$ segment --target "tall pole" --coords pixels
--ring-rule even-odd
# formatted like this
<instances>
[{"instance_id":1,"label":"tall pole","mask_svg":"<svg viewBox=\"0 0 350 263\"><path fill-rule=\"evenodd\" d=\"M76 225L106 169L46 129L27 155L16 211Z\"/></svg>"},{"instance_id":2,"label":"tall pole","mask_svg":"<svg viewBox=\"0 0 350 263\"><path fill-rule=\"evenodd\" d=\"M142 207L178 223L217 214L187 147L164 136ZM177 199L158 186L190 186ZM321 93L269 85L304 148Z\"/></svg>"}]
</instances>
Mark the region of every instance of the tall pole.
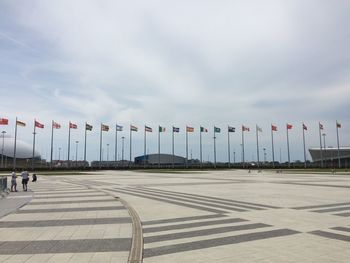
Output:
<instances>
[{"instance_id":1,"label":"tall pole","mask_svg":"<svg viewBox=\"0 0 350 263\"><path fill-rule=\"evenodd\" d=\"M59 147L59 153L58 158L58 162L60 162L60 158L61 154L60 155L61 151L61 147Z\"/></svg>"},{"instance_id":2,"label":"tall pole","mask_svg":"<svg viewBox=\"0 0 350 263\"><path fill-rule=\"evenodd\" d=\"M271 126L271 133L272 147L272 154L273 168L275 167L275 159L274 152L275 154L274 149L274 143L273 134L272 123Z\"/></svg>"},{"instance_id":3,"label":"tall pole","mask_svg":"<svg viewBox=\"0 0 350 263\"><path fill-rule=\"evenodd\" d=\"M319 134L320 146L320 150L321 164L322 169L323 167L323 150L322 146L321 133L321 126L319 122Z\"/></svg>"},{"instance_id":4,"label":"tall pole","mask_svg":"<svg viewBox=\"0 0 350 263\"><path fill-rule=\"evenodd\" d=\"M186 168L188 168L188 134L187 125L186 128Z\"/></svg>"},{"instance_id":5,"label":"tall pole","mask_svg":"<svg viewBox=\"0 0 350 263\"><path fill-rule=\"evenodd\" d=\"M116 128L115 139L115 155L114 157L115 165L117 165L118 157L118 141L117 143L118 139L118 132L117 123L115 127Z\"/></svg>"},{"instance_id":6,"label":"tall pole","mask_svg":"<svg viewBox=\"0 0 350 263\"><path fill-rule=\"evenodd\" d=\"M14 150L13 169L16 170L16 154L17 138L17 117L16 117L15 132L15 137L14 146Z\"/></svg>"},{"instance_id":7,"label":"tall pole","mask_svg":"<svg viewBox=\"0 0 350 263\"><path fill-rule=\"evenodd\" d=\"M124 141L125 137L123 135L122 140L122 164L123 166L124 158Z\"/></svg>"},{"instance_id":8,"label":"tall pole","mask_svg":"<svg viewBox=\"0 0 350 263\"><path fill-rule=\"evenodd\" d=\"M84 144L84 168L86 164L86 153L87 139L87 128L86 130L87 126L86 128L87 123L85 121L85 129Z\"/></svg>"},{"instance_id":9,"label":"tall pole","mask_svg":"<svg viewBox=\"0 0 350 263\"><path fill-rule=\"evenodd\" d=\"M303 123L303 143L304 157L304 168L307 168L306 157L306 153L305 138L305 128Z\"/></svg>"},{"instance_id":10,"label":"tall pole","mask_svg":"<svg viewBox=\"0 0 350 263\"><path fill-rule=\"evenodd\" d=\"M130 156L129 161L131 166L132 154L132 131L130 126L130 151L129 152Z\"/></svg>"},{"instance_id":11,"label":"tall pole","mask_svg":"<svg viewBox=\"0 0 350 263\"><path fill-rule=\"evenodd\" d=\"M174 170L174 157L175 159L174 154L174 125L172 128L172 166Z\"/></svg>"},{"instance_id":12,"label":"tall pole","mask_svg":"<svg viewBox=\"0 0 350 263\"><path fill-rule=\"evenodd\" d=\"M6 131L2 131L2 147L1 162L1 166L3 169L4 165L4 157L3 159L4 153L4 138Z\"/></svg>"},{"instance_id":13,"label":"tall pole","mask_svg":"<svg viewBox=\"0 0 350 263\"><path fill-rule=\"evenodd\" d=\"M70 139L71 129L71 125L69 122L69 129L68 144L68 152L67 157L68 167L70 167Z\"/></svg>"},{"instance_id":14,"label":"tall pole","mask_svg":"<svg viewBox=\"0 0 350 263\"><path fill-rule=\"evenodd\" d=\"M107 144L107 162L109 162L109 144Z\"/></svg>"},{"instance_id":15,"label":"tall pole","mask_svg":"<svg viewBox=\"0 0 350 263\"><path fill-rule=\"evenodd\" d=\"M214 138L213 136L214 142L214 168L216 168L216 135L215 126L214 128Z\"/></svg>"},{"instance_id":16,"label":"tall pole","mask_svg":"<svg viewBox=\"0 0 350 263\"><path fill-rule=\"evenodd\" d=\"M286 125L287 139L287 146L288 160L288 166L290 169L290 154L289 139L289 133L288 124Z\"/></svg>"},{"instance_id":17,"label":"tall pole","mask_svg":"<svg viewBox=\"0 0 350 263\"><path fill-rule=\"evenodd\" d=\"M260 166L259 153L259 135L258 137L259 130L257 124L256 127L256 136L257 150L257 163L258 167Z\"/></svg>"},{"instance_id":18,"label":"tall pole","mask_svg":"<svg viewBox=\"0 0 350 263\"><path fill-rule=\"evenodd\" d=\"M52 128L51 135L51 145L50 160L50 166L52 169L53 165L53 134L54 126L53 128L54 124L54 122L52 119L52 123L51 128Z\"/></svg>"},{"instance_id":19,"label":"tall pole","mask_svg":"<svg viewBox=\"0 0 350 263\"><path fill-rule=\"evenodd\" d=\"M79 141L76 141L76 163L75 167L79 166L78 165L78 145Z\"/></svg>"},{"instance_id":20,"label":"tall pole","mask_svg":"<svg viewBox=\"0 0 350 263\"><path fill-rule=\"evenodd\" d=\"M147 145L146 147L147 142L146 133L146 126L145 124L144 131L144 157L143 161L144 165L144 169L146 166L146 149Z\"/></svg>"},{"instance_id":21,"label":"tall pole","mask_svg":"<svg viewBox=\"0 0 350 263\"><path fill-rule=\"evenodd\" d=\"M202 135L201 126L200 129L200 166L202 169Z\"/></svg>"},{"instance_id":22,"label":"tall pole","mask_svg":"<svg viewBox=\"0 0 350 263\"><path fill-rule=\"evenodd\" d=\"M245 165L245 161L244 150L244 130L242 126L242 165L244 169Z\"/></svg>"},{"instance_id":23,"label":"tall pole","mask_svg":"<svg viewBox=\"0 0 350 263\"><path fill-rule=\"evenodd\" d=\"M161 129L159 125L158 132L158 168L160 168L160 129Z\"/></svg>"},{"instance_id":24,"label":"tall pole","mask_svg":"<svg viewBox=\"0 0 350 263\"><path fill-rule=\"evenodd\" d=\"M340 148L339 139L339 135L338 131L339 127L338 122L336 122L336 126L337 142L337 147L338 163L338 168L341 168L340 153Z\"/></svg>"},{"instance_id":25,"label":"tall pole","mask_svg":"<svg viewBox=\"0 0 350 263\"><path fill-rule=\"evenodd\" d=\"M101 169L102 166L102 123L100 126L100 160L99 165Z\"/></svg>"},{"instance_id":26,"label":"tall pole","mask_svg":"<svg viewBox=\"0 0 350 263\"><path fill-rule=\"evenodd\" d=\"M232 167L231 166L230 151L230 138L229 125L228 128L228 135L227 133L228 137L228 141L227 139L228 143L228 168Z\"/></svg>"},{"instance_id":27,"label":"tall pole","mask_svg":"<svg viewBox=\"0 0 350 263\"><path fill-rule=\"evenodd\" d=\"M36 131L36 127L35 123L36 125L36 121L34 118L34 124L33 139L33 145L32 160L32 170L34 170L34 165L35 149L35 143Z\"/></svg>"}]
</instances>

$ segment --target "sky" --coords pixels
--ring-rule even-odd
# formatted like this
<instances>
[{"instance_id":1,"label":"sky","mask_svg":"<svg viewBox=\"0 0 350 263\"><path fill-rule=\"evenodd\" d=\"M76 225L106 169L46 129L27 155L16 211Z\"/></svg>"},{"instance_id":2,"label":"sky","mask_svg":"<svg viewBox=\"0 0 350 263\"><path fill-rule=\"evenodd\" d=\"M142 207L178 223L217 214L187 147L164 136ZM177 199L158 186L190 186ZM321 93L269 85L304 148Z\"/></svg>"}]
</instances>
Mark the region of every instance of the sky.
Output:
<instances>
[{"instance_id":1,"label":"sky","mask_svg":"<svg viewBox=\"0 0 350 263\"><path fill-rule=\"evenodd\" d=\"M46 159L50 150L51 120L62 124L61 130L55 130L54 147L55 157L60 146L63 155L67 154L68 121L77 123L78 129L72 131L72 143L78 140L78 159L83 158L84 122L94 125L94 130L88 134L88 160L99 159L99 124L103 123L111 126L111 131L103 134L104 160L107 155L107 144L109 144L109 158L114 159L115 123L125 126L117 140L121 144L121 136L125 136L125 156L129 156L129 124L139 126L139 132L133 134L133 156L143 154L143 128L146 124L156 131L159 124L169 130L161 135L161 152L171 153L171 126L180 127L180 133L175 135L175 154L185 156L185 126L194 126L196 132L190 135L189 146L194 158L199 157L199 125L208 128L209 132L203 135L203 160L213 160L213 126L220 127L222 132L217 135L217 161L227 161L227 124L236 128L237 133L231 134L231 155L236 151L236 162L241 159L241 124L250 127L250 132L245 133L245 160L257 159L255 125L264 129L260 135L260 160L263 156L262 148L266 148L267 158L271 160L271 139L270 126L273 122L279 129L274 135L276 159L286 161L286 122L294 125L289 134L292 160L303 160L302 121L307 125L306 142L308 148L319 146L318 121L325 125L326 145L336 147L335 120L341 122L340 141L342 146L350 146L350 51L350 2L346 0L329 1L325 0L265 0L210 1L204 0L169 1L67 0L31 0L0 0L0 116L10 120L10 124L0 128L13 136L15 116L28 124L19 130L18 139L32 144L33 118L45 124L45 128L38 131L36 147ZM147 134L148 153L157 153L157 132ZM75 155L75 146L70 156Z\"/></svg>"}]
</instances>

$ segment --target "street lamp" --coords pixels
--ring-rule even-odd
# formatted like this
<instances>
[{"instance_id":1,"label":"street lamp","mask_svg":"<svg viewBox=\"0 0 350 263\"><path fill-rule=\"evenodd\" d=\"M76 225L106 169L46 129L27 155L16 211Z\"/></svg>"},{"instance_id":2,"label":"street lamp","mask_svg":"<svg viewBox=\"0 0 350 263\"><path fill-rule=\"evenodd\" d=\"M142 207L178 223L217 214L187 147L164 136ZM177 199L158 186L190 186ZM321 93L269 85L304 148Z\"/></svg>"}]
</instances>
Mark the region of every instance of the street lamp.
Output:
<instances>
[{"instance_id":1,"label":"street lamp","mask_svg":"<svg viewBox=\"0 0 350 263\"><path fill-rule=\"evenodd\" d=\"M78 145L79 141L74 142L76 143L76 167L77 167L78 153Z\"/></svg>"},{"instance_id":2,"label":"street lamp","mask_svg":"<svg viewBox=\"0 0 350 263\"><path fill-rule=\"evenodd\" d=\"M4 138L6 131L2 131L1 134L2 132L2 145L1 160L1 167L3 167L3 162L4 148Z\"/></svg>"}]
</instances>

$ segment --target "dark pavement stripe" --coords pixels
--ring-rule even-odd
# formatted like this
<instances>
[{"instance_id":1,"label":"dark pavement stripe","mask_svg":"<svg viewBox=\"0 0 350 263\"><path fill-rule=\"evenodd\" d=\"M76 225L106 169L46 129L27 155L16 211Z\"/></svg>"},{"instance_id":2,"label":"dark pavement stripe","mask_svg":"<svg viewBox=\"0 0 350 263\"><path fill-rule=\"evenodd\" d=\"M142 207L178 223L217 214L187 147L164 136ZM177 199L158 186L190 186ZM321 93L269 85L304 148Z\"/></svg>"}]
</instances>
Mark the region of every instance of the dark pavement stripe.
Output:
<instances>
[{"instance_id":1,"label":"dark pavement stripe","mask_svg":"<svg viewBox=\"0 0 350 263\"><path fill-rule=\"evenodd\" d=\"M71 208L67 208L39 209L27 209L19 210L16 212L20 214L29 213L42 213L61 212L76 212L95 211L104 211L115 210L119 210L126 209L122 206L110 206L108 207L83 207Z\"/></svg>"},{"instance_id":2,"label":"dark pavement stripe","mask_svg":"<svg viewBox=\"0 0 350 263\"><path fill-rule=\"evenodd\" d=\"M311 212L323 213L332 212L342 211L346 210L350 210L350 206L346 206L348 207L340 207L332 208L317 210L312 210Z\"/></svg>"},{"instance_id":3,"label":"dark pavement stripe","mask_svg":"<svg viewBox=\"0 0 350 263\"><path fill-rule=\"evenodd\" d=\"M315 231L309 232L309 233L320 236L328 238L333 239L344 241L350 242L350 236L343 235L329 232L318 230L319 231Z\"/></svg>"},{"instance_id":4,"label":"dark pavement stripe","mask_svg":"<svg viewBox=\"0 0 350 263\"><path fill-rule=\"evenodd\" d=\"M301 210L312 209L316 208L320 208L333 207L345 205L350 205L350 202L347 202L343 203L335 203L331 204L317 205L310 206L296 207L292 207L292 209Z\"/></svg>"},{"instance_id":5,"label":"dark pavement stripe","mask_svg":"<svg viewBox=\"0 0 350 263\"><path fill-rule=\"evenodd\" d=\"M149 225L162 224L171 223L188 221L197 220L209 219L222 217L226 217L226 215L218 214L215 214L211 215L197 216L187 217L173 218L169 219L165 219L146 221L142 222L142 225L145 226Z\"/></svg>"},{"instance_id":6,"label":"dark pavement stripe","mask_svg":"<svg viewBox=\"0 0 350 263\"><path fill-rule=\"evenodd\" d=\"M87 197L85 198L92 197L97 197L102 196L106 197L106 195L104 194L94 194L92 195L75 195L59 196L36 196L33 198L38 199L58 199L63 198L61 199L66 198L78 198L85 197L83 198Z\"/></svg>"},{"instance_id":7,"label":"dark pavement stripe","mask_svg":"<svg viewBox=\"0 0 350 263\"><path fill-rule=\"evenodd\" d=\"M93 200L79 200L61 201L57 201L41 202L36 202L34 201L28 204L29 206L36 205L42 205L59 204L65 204L82 203L89 203L106 202L116 202L116 200L114 199L99 199L95 200L91 199Z\"/></svg>"},{"instance_id":8,"label":"dark pavement stripe","mask_svg":"<svg viewBox=\"0 0 350 263\"><path fill-rule=\"evenodd\" d=\"M191 204L174 201L168 199L153 197L147 195L134 193L131 193L127 191L120 190L116 190L106 189L106 190L119 193L122 193L130 195L144 198L157 201L163 202L180 206L187 207L200 210L209 212L222 214L223 213L227 213L227 211L220 210L196 205L191 205Z\"/></svg>"},{"instance_id":9,"label":"dark pavement stripe","mask_svg":"<svg viewBox=\"0 0 350 263\"><path fill-rule=\"evenodd\" d=\"M346 227L333 227L335 228L330 228L332 229L340 231L349 232L350 232L350 228Z\"/></svg>"},{"instance_id":10,"label":"dark pavement stripe","mask_svg":"<svg viewBox=\"0 0 350 263\"><path fill-rule=\"evenodd\" d=\"M169 254L195 250L208 248L226 245L259 240L276 237L281 237L295 234L300 233L294 230L284 229L277 229L279 230L274 230L256 233L244 234L233 236L218 238L211 239L207 240L184 243L174 245L170 245L161 247L146 249L144 251L144 258Z\"/></svg>"},{"instance_id":11,"label":"dark pavement stripe","mask_svg":"<svg viewBox=\"0 0 350 263\"><path fill-rule=\"evenodd\" d=\"M158 197L165 198L178 201L188 202L200 205L202 205L217 208L233 211L240 212L248 211L246 209L236 208L234 207L221 205L217 204L213 204L209 202L194 201L194 199L186 197L187 198L183 198L175 197L172 195L164 194L160 194L150 193L146 191L142 190L126 189L122 189L124 190L138 193L145 194L150 196L154 196Z\"/></svg>"},{"instance_id":12,"label":"dark pavement stripe","mask_svg":"<svg viewBox=\"0 0 350 263\"><path fill-rule=\"evenodd\" d=\"M345 212L347 213L338 213L333 215L335 215L339 216L348 217L350 216L350 212Z\"/></svg>"},{"instance_id":13,"label":"dark pavement stripe","mask_svg":"<svg viewBox=\"0 0 350 263\"><path fill-rule=\"evenodd\" d=\"M75 190L77 191L73 191L57 192L53 191L49 192L40 192L34 191L36 196L37 196L46 195L44 196L51 195L58 195L56 196L64 195L79 194L83 194L94 193L95 195L96 191L94 190Z\"/></svg>"},{"instance_id":14,"label":"dark pavement stripe","mask_svg":"<svg viewBox=\"0 0 350 263\"><path fill-rule=\"evenodd\" d=\"M323 184L319 184L305 183L307 184L303 183L295 183L297 182L290 183L278 182L275 184L281 184L296 185L313 186L319 187L323 187L338 188L350 188L350 186L342 185L335 185Z\"/></svg>"},{"instance_id":15,"label":"dark pavement stripe","mask_svg":"<svg viewBox=\"0 0 350 263\"><path fill-rule=\"evenodd\" d=\"M179 192L170 191L157 189L151 189L154 190L162 192L173 193L185 195L195 197L207 198L213 200L231 202L229 203L234 203L250 205L259 207L270 208L275 208L273 209L279 208L279 207L268 205L259 204L255 203L249 202L240 201L227 199L214 197L210 197L202 195L195 194L191 194ZM142 187L145 188L147 187Z\"/></svg>"},{"instance_id":16,"label":"dark pavement stripe","mask_svg":"<svg viewBox=\"0 0 350 263\"><path fill-rule=\"evenodd\" d=\"M72 253L95 252L108 252L125 251L129 251L131 243L131 238L117 238L115 239L92 239L70 240L55 240L33 241L7 241L0 244L0 254L34 254L57 253Z\"/></svg>"},{"instance_id":17,"label":"dark pavement stripe","mask_svg":"<svg viewBox=\"0 0 350 263\"><path fill-rule=\"evenodd\" d=\"M210 235L229 232L254 229L266 227L270 227L272 225L268 225L260 223L255 223L257 224L251 224L241 225L222 227L193 231L189 231L178 233L167 234L165 235L153 236L145 237L144 240L145 243L159 242L162 241L172 240L184 238L188 238L202 236Z\"/></svg>"},{"instance_id":18,"label":"dark pavement stripe","mask_svg":"<svg viewBox=\"0 0 350 263\"><path fill-rule=\"evenodd\" d=\"M196 227L206 226L224 224L243 222L249 221L244 219L238 218L230 218L228 219L224 219L209 221L197 222L180 224L170 225L165 226L153 227L144 228L143 232L146 233L158 232L172 230L189 228Z\"/></svg>"},{"instance_id":19,"label":"dark pavement stripe","mask_svg":"<svg viewBox=\"0 0 350 263\"><path fill-rule=\"evenodd\" d=\"M17 221L0 221L0 228L7 228L30 227L39 227L62 226L88 225L109 224L114 224L131 223L131 219L128 217L121 217L117 218L96 218L88 219L90 218L82 219L69 219L49 220Z\"/></svg>"}]
</instances>

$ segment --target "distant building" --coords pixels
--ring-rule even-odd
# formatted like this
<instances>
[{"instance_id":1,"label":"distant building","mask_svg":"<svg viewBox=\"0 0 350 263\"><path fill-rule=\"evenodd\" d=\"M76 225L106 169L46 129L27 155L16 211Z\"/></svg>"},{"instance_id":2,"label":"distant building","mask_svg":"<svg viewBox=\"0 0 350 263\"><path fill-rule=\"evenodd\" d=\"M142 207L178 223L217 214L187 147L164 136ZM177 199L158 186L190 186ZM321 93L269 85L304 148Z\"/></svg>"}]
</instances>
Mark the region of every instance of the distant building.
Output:
<instances>
[{"instance_id":1,"label":"distant building","mask_svg":"<svg viewBox=\"0 0 350 263\"><path fill-rule=\"evenodd\" d=\"M322 158L326 165L335 165L335 167L338 163L338 148L329 147L327 148L322 148ZM340 159L342 167L347 167L350 163L350 147L340 147L339 152ZM321 162L321 149L319 148L310 148L309 151L312 158L314 162Z\"/></svg>"},{"instance_id":2,"label":"distant building","mask_svg":"<svg viewBox=\"0 0 350 263\"><path fill-rule=\"evenodd\" d=\"M150 155L145 155L139 156L135 158L135 164L145 164L154 165L159 163L163 165L170 165L174 163L176 165L184 165L186 162L186 158L179 156L168 154L159 154L161 155L155 154L148 154Z\"/></svg>"}]
</instances>

